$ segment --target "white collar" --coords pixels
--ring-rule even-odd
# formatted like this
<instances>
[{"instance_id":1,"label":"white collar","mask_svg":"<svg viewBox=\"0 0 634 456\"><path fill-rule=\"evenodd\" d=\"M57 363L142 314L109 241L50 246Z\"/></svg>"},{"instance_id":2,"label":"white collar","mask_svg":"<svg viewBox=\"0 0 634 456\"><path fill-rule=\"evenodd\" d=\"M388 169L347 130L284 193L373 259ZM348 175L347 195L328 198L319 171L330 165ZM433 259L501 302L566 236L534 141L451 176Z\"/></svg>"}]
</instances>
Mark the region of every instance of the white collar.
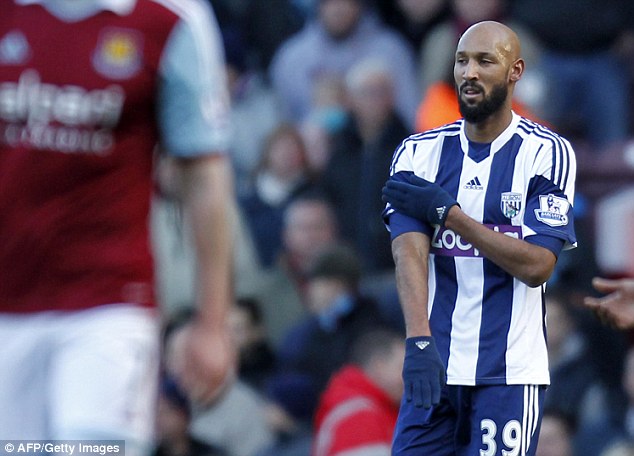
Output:
<instances>
[{"instance_id":1,"label":"white collar","mask_svg":"<svg viewBox=\"0 0 634 456\"><path fill-rule=\"evenodd\" d=\"M508 127L496 138L492 141L490 151L492 155L508 142L515 133L517 126L522 118L513 111L512 112L512 118ZM466 154L469 149L469 141L466 135L465 129L466 121L463 119L461 123L460 137L462 149Z\"/></svg>"},{"instance_id":2,"label":"white collar","mask_svg":"<svg viewBox=\"0 0 634 456\"><path fill-rule=\"evenodd\" d=\"M109 10L120 15L125 15L131 12L136 3L136 0L14 0L18 5L27 5L38 4L43 6L56 14L62 11L71 11L75 8L82 11L86 11L88 9L94 13L105 10Z\"/></svg>"}]
</instances>

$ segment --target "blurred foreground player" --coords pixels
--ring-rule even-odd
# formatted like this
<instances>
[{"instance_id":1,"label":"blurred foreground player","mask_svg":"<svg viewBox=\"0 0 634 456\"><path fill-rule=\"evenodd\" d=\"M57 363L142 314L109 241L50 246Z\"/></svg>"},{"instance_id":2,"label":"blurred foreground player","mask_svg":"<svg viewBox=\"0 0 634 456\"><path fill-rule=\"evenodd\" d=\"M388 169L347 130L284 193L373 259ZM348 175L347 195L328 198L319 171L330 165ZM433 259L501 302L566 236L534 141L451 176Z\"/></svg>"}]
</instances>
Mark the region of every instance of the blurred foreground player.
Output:
<instances>
[{"instance_id":1,"label":"blurred foreground player","mask_svg":"<svg viewBox=\"0 0 634 456\"><path fill-rule=\"evenodd\" d=\"M407 334L403 376L405 388L393 444L393 455L415 455L454 456L535 455L544 394L549 378L545 328L544 285L552 273L561 250L576 244L572 211L576 164L569 142L549 130L514 113L511 109L512 91L525 70L517 35L504 24L489 21L474 24L460 38L455 56L454 73L463 120L406 139L396 151L384 196L389 203L385 215L391 231L399 295L404 312Z\"/></svg>"},{"instance_id":2,"label":"blurred foreground player","mask_svg":"<svg viewBox=\"0 0 634 456\"><path fill-rule=\"evenodd\" d=\"M207 4L197 0L2 0L0 18L0 266L0 411L0 439L125 439L127 455L147 454L152 440L158 361L158 317L153 298L153 268L148 236L148 213L152 181L152 162L155 146L180 160L185 210L190 218L198 256L198 318L190 328L179 367L180 383L195 401L206 401L214 396L233 370L234 357L225 323L230 300L232 180L224 150L227 142L227 97L217 25Z\"/></svg>"}]
</instances>

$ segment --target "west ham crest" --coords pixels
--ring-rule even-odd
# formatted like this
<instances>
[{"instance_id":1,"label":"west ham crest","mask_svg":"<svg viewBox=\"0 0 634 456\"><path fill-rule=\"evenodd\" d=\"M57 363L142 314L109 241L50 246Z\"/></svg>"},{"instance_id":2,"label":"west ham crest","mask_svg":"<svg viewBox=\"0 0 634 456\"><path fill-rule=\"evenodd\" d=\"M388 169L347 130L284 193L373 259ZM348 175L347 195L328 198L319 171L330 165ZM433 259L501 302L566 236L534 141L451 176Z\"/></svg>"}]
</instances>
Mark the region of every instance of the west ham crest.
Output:
<instances>
[{"instance_id":1,"label":"west ham crest","mask_svg":"<svg viewBox=\"0 0 634 456\"><path fill-rule=\"evenodd\" d=\"M127 79L135 75L141 69L143 57L142 53L143 49L143 40L141 35L132 29L114 28L110 27L101 31L96 47L93 53L92 60L94 68L102 75L108 78L118 80Z\"/></svg>"}]
</instances>

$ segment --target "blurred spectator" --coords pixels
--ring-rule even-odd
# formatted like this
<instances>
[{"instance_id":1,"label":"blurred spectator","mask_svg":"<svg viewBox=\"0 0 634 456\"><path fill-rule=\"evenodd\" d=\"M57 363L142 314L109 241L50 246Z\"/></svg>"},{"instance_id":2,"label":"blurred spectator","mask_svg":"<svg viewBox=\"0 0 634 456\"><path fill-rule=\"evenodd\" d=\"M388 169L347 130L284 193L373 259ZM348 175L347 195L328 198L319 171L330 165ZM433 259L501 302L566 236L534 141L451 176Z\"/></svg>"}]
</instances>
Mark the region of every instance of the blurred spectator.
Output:
<instances>
[{"instance_id":1,"label":"blurred spectator","mask_svg":"<svg viewBox=\"0 0 634 456\"><path fill-rule=\"evenodd\" d=\"M259 302L252 298L238 298L229 315L229 322L239 355L238 374L240 379L257 390L262 391L269 375L273 372L275 359L272 347L268 340L268 336Z\"/></svg>"},{"instance_id":2,"label":"blurred spectator","mask_svg":"<svg viewBox=\"0 0 634 456\"><path fill-rule=\"evenodd\" d=\"M634 443L624 440L610 445L600 453L600 456L634 456Z\"/></svg>"},{"instance_id":3,"label":"blurred spectator","mask_svg":"<svg viewBox=\"0 0 634 456\"><path fill-rule=\"evenodd\" d=\"M189 432L190 416L189 405L187 399L178 389L171 379L166 376L161 380L161 387L159 393L156 426L156 449L152 455L157 456L229 456L224 452L217 448L212 447L192 437Z\"/></svg>"},{"instance_id":4,"label":"blurred spectator","mask_svg":"<svg viewBox=\"0 0 634 456\"><path fill-rule=\"evenodd\" d=\"M572 443L573 425L565 415L555 411L546 408L542 419L538 444L535 456L573 456L573 447Z\"/></svg>"},{"instance_id":5,"label":"blurred spectator","mask_svg":"<svg viewBox=\"0 0 634 456\"><path fill-rule=\"evenodd\" d=\"M155 261L155 269L157 293L157 299L162 314L168 318L187 308L194 302L196 261L193 245L190 221L184 216L180 189L182 185L176 164L172 158L162 155L155 163L155 193L152 200L150 219L152 250ZM225 216L233 219L235 246L233 259L237 292L246 286L248 290L252 282L256 282L260 272L259 259L249 232L238 210Z\"/></svg>"},{"instance_id":6,"label":"blurred spectator","mask_svg":"<svg viewBox=\"0 0 634 456\"><path fill-rule=\"evenodd\" d=\"M311 116L302 123L299 128L305 143L308 161L317 179L320 177L330 158L331 152L330 136L328 127L317 119Z\"/></svg>"},{"instance_id":7,"label":"blurred spectator","mask_svg":"<svg viewBox=\"0 0 634 456\"><path fill-rule=\"evenodd\" d=\"M634 347L629 349L629 350L625 358L622 384L627 400L627 405L623 417L623 429L628 439L634 442Z\"/></svg>"},{"instance_id":8,"label":"blurred spectator","mask_svg":"<svg viewBox=\"0 0 634 456\"><path fill-rule=\"evenodd\" d=\"M593 235L596 240L594 251L588 249L595 257L598 270L594 275L602 275L613 278L629 277L634 280L634 230L630 230L634 216L634 137L625 144L621 144L610 147L597 156L595 148L586 148L586 154L584 158L584 169L580 172L602 177L596 180L603 189L597 199L594 200L593 215ZM598 167L605 165L610 169L605 173L597 172ZM590 282L591 276L585 279Z\"/></svg>"},{"instance_id":9,"label":"blurred spectator","mask_svg":"<svg viewBox=\"0 0 634 456\"><path fill-rule=\"evenodd\" d=\"M421 87L422 93L426 94L432 85L441 82L450 82L453 88L453 73L455 49L460 36L471 25L484 20L496 20L504 23L513 29L517 34L522 44L521 54L526 63L526 69L522 77L522 81L515 93L515 97L522 100L530 110L533 104L529 102L529 98L538 98L539 95L526 96L526 101L521 96L523 90L520 86L527 86L529 81L537 77L540 49L539 45L528 29L507 16L507 0L450 0L452 11L451 17L439 24L430 31L420 50L420 61Z\"/></svg>"},{"instance_id":10,"label":"blurred spectator","mask_svg":"<svg viewBox=\"0 0 634 456\"><path fill-rule=\"evenodd\" d=\"M168 318L164 318L164 323L162 339L162 354L156 422L156 430L154 456L227 456L220 449L209 446L193 438L188 430L191 420L191 407L190 400L170 373L167 364L167 351L170 346L171 339L177 329L191 319L193 310L189 305L187 308L176 312Z\"/></svg>"},{"instance_id":11,"label":"blurred spectator","mask_svg":"<svg viewBox=\"0 0 634 456\"><path fill-rule=\"evenodd\" d=\"M209 0L218 19L221 28L227 26L227 24L233 24L240 21L246 13L246 9L251 0Z\"/></svg>"},{"instance_id":12,"label":"blurred spectator","mask_svg":"<svg viewBox=\"0 0 634 456\"><path fill-rule=\"evenodd\" d=\"M434 82L428 87L418 108L415 128L417 132L422 132L451 123L461 118L456 90L454 81L452 76L451 80L439 81ZM541 123L544 123L539 118L522 103L515 98L512 102L512 109L519 115Z\"/></svg>"},{"instance_id":13,"label":"blurred spectator","mask_svg":"<svg viewBox=\"0 0 634 456\"><path fill-rule=\"evenodd\" d=\"M589 283L584 279L583 283L575 285L575 282L569 280L565 285L566 289L567 300L570 309L574 309L579 330L587 340L587 348L588 362L595 365L596 379L602 386L600 399L603 405L595 411L595 419L604 419L600 412L602 411L606 414L614 414L623 405L622 382L625 358L631 344L627 333L618 331L601 323L589 309L584 308L583 302L588 290Z\"/></svg>"},{"instance_id":14,"label":"blurred spectator","mask_svg":"<svg viewBox=\"0 0 634 456\"><path fill-rule=\"evenodd\" d=\"M268 448L275 442L276 436L275 431L268 420L266 412L267 400L241 381L237 381L228 387L227 391L215 402L210 406L203 408L193 408L190 432L193 438L208 445L218 448L225 452L227 456L252 456Z\"/></svg>"},{"instance_id":15,"label":"blurred spectator","mask_svg":"<svg viewBox=\"0 0 634 456\"><path fill-rule=\"evenodd\" d=\"M231 101L231 116L233 132L230 145L230 153L236 176L236 186L239 194L244 190L257 165L261 158L263 146L267 138L281 122L280 107L277 96L264 78L264 73L260 70L249 65L247 50L242 29L238 27L224 28L223 37L226 59L226 69ZM248 135L243 131L248 128Z\"/></svg>"},{"instance_id":16,"label":"blurred spectator","mask_svg":"<svg viewBox=\"0 0 634 456\"><path fill-rule=\"evenodd\" d=\"M361 335L354 343L349 361L338 371L332 377L327 388L320 398L315 420L315 441L312 456L329 456L345 454L384 456L390 455L393 430L397 419L400 400L403 392L403 383L401 375L404 356L404 334L383 329L371 329Z\"/></svg>"},{"instance_id":17,"label":"blurred spectator","mask_svg":"<svg viewBox=\"0 0 634 456\"><path fill-rule=\"evenodd\" d=\"M256 391L239 379L231 382L226 382L222 391L212 403L201 403L190 398L186 400L190 415L188 434L193 441L201 443L205 447L219 449L220 455L235 456L251 456L268 447L274 442L275 434L267 419L265 412L266 399ZM179 362L178 355L185 340L186 333L195 315L194 310L186 309L174 316L167 324L164 339L164 373L168 381L174 378L175 367ZM171 383L171 389L165 390L174 393L171 397L178 397L179 384ZM250 431L245 433L245 427Z\"/></svg>"},{"instance_id":18,"label":"blurred spectator","mask_svg":"<svg viewBox=\"0 0 634 456\"><path fill-rule=\"evenodd\" d=\"M621 46L633 32L634 4L629 0L607 0L599 2L591 0L514 0L512 12L513 18L526 26L538 37L543 46L542 64L546 86L545 102L539 114L565 135L588 140L596 146L604 146L608 143L625 139L629 129L630 82Z\"/></svg>"},{"instance_id":19,"label":"blurred spectator","mask_svg":"<svg viewBox=\"0 0 634 456\"><path fill-rule=\"evenodd\" d=\"M293 34L300 30L304 22L303 12L295 4L295 0L267 0L266 2L249 0L209 0L217 14L222 30L238 27L243 30L246 49L247 62L250 69L266 71L274 53L281 43Z\"/></svg>"},{"instance_id":20,"label":"blurred spectator","mask_svg":"<svg viewBox=\"0 0 634 456\"><path fill-rule=\"evenodd\" d=\"M309 270L315 260L316 256L325 248L333 244L340 238L339 229L332 206L327 201L317 194L308 193L294 200L286 209L284 214L283 239L284 248L280 256L279 261L286 266L291 275L303 291Z\"/></svg>"},{"instance_id":21,"label":"blurred spectator","mask_svg":"<svg viewBox=\"0 0 634 456\"><path fill-rule=\"evenodd\" d=\"M290 2L304 20L307 20L315 15L317 9L317 5L320 0L290 0Z\"/></svg>"},{"instance_id":22,"label":"blurred spectator","mask_svg":"<svg viewBox=\"0 0 634 456\"><path fill-rule=\"evenodd\" d=\"M393 154L399 144L411 133L396 111L394 100L394 81L387 61L371 58L358 61L346 74L346 85L351 113L351 117L342 130L331 138L331 157L319 180L336 209L342 236L355 246L360 254L364 273L375 273L393 269L394 265L391 252L389 235L380 217L384 204L381 199L381 190L388 177Z\"/></svg>"},{"instance_id":23,"label":"blurred spectator","mask_svg":"<svg viewBox=\"0 0 634 456\"><path fill-rule=\"evenodd\" d=\"M330 135L337 133L344 127L349 118L348 107L348 101L344 79L338 75L326 75L316 80L313 89L313 95L309 113L302 123L311 122L320 126Z\"/></svg>"},{"instance_id":24,"label":"blurred spectator","mask_svg":"<svg viewBox=\"0 0 634 456\"><path fill-rule=\"evenodd\" d=\"M183 307L193 302L194 290L195 263L191 235L184 218L180 185L176 163L169 157L162 156L157 159L155 166L155 193L153 197L150 221L152 238L152 249L155 260L155 272L157 279L157 298L163 315L169 317L179 311Z\"/></svg>"},{"instance_id":25,"label":"blurred spectator","mask_svg":"<svg viewBox=\"0 0 634 456\"><path fill-rule=\"evenodd\" d=\"M580 456L591 456L599 454L615 443L625 441L634 442L634 347L630 347L625 357L621 384L623 395L619 401L614 401L608 414L599 414L594 421L579 429L576 445L576 453Z\"/></svg>"},{"instance_id":26,"label":"blurred spectator","mask_svg":"<svg viewBox=\"0 0 634 456\"><path fill-rule=\"evenodd\" d=\"M312 419L319 395L324 389L331 375L344 364L348 358L351 344L362 332L375 325L384 324L385 320L374 301L359 294L358 285L361 273L360 264L356 253L350 248L344 245L336 244L322 251L316 258L308 273L307 296L307 304L310 314L291 328L278 348L278 369L270 388L271 396L297 419L309 423Z\"/></svg>"},{"instance_id":27,"label":"blurred spectator","mask_svg":"<svg viewBox=\"0 0 634 456\"><path fill-rule=\"evenodd\" d=\"M365 4L365 0L320 0L317 17L311 21L297 34L285 42L277 52L271 64L271 76L273 85L285 104L289 118L299 121L304 120L310 111L316 84L324 78L343 78L347 70L357 62L368 57L378 57L388 61L396 86L396 102L399 112L408 125L412 125L415 111L419 98L419 93L412 53L406 41L394 31L384 26Z\"/></svg>"},{"instance_id":28,"label":"blurred spectator","mask_svg":"<svg viewBox=\"0 0 634 456\"><path fill-rule=\"evenodd\" d=\"M449 4L449 0L375 0L377 8L386 24L390 26L402 34L416 50L420 49L428 33L433 27L447 19L451 12Z\"/></svg>"},{"instance_id":29,"label":"blurred spectator","mask_svg":"<svg viewBox=\"0 0 634 456\"><path fill-rule=\"evenodd\" d=\"M308 270L318 253L323 249L339 240L338 227L333 208L327 200L316 194L305 194L290 202L283 214L282 243L282 250L274 265L258 276L257 280L244 281L240 296L254 296L261 304L265 324L270 338L275 348L279 343L284 333L307 313L304 303Z\"/></svg>"},{"instance_id":30,"label":"blurred spectator","mask_svg":"<svg viewBox=\"0 0 634 456\"><path fill-rule=\"evenodd\" d=\"M298 130L290 124L281 124L267 138L261 158L253 176L249 189L239 196L239 203L259 256L260 262L264 267L270 267L279 255L282 244L282 222L284 210L290 201L313 186L313 178L309 165L303 139Z\"/></svg>"},{"instance_id":31,"label":"blurred spectator","mask_svg":"<svg viewBox=\"0 0 634 456\"><path fill-rule=\"evenodd\" d=\"M345 84L341 77L332 75L321 78L315 83L310 110L307 115L300 123L300 130L305 141L308 158L312 168L319 178L322 174L332 154L331 137L346 127L350 117Z\"/></svg>"},{"instance_id":32,"label":"blurred spectator","mask_svg":"<svg viewBox=\"0 0 634 456\"><path fill-rule=\"evenodd\" d=\"M593 400L600 387L600 383L597 371L590 354L587 337L579 328L573 311L565 293L550 289L546 296L546 308L548 335L548 352L551 382L546 392L544 408L558 411L572 420L572 424L581 426L585 423L594 419L601 411Z\"/></svg>"},{"instance_id":33,"label":"blurred spectator","mask_svg":"<svg viewBox=\"0 0 634 456\"><path fill-rule=\"evenodd\" d=\"M267 72L277 49L292 35L300 31L306 19L293 0L276 0L258 1L250 0L243 21L247 35L247 39L252 52L254 65Z\"/></svg>"}]
</instances>

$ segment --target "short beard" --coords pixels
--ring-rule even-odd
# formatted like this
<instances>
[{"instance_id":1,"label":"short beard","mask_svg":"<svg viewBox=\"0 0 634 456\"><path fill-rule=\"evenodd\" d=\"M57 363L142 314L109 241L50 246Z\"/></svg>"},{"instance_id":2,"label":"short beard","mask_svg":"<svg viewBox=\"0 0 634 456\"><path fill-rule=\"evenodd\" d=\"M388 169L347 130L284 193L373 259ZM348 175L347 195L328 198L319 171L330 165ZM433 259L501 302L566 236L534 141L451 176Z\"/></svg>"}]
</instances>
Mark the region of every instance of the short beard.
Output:
<instances>
[{"instance_id":1,"label":"short beard","mask_svg":"<svg viewBox=\"0 0 634 456\"><path fill-rule=\"evenodd\" d=\"M482 101L474 105L468 105L458 93L458 99L460 112L466 121L470 123L479 123L485 120L495 113L499 111L505 103L508 95L508 87L503 83L493 87L490 95L484 97Z\"/></svg>"}]
</instances>

